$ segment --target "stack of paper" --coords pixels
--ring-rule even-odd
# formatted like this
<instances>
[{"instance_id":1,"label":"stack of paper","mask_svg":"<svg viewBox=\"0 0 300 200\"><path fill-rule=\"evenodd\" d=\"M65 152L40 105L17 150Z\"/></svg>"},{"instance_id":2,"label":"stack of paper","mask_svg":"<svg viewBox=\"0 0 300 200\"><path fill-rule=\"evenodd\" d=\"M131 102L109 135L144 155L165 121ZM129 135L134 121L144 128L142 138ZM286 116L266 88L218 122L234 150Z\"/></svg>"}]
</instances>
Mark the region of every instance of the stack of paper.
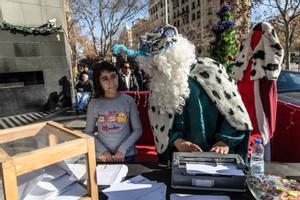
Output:
<instances>
[{"instance_id":1,"label":"stack of paper","mask_svg":"<svg viewBox=\"0 0 300 200\"><path fill-rule=\"evenodd\" d=\"M210 165L206 164L194 163L187 163L186 165L186 169L188 174L216 174L220 175L239 176L243 176L244 174L244 173L241 169L237 169L236 166L232 165L227 165L219 164L215 166Z\"/></svg>"},{"instance_id":2,"label":"stack of paper","mask_svg":"<svg viewBox=\"0 0 300 200\"><path fill-rule=\"evenodd\" d=\"M19 199L30 200L37 200L44 199L42 200L51 199L64 199L73 200L78 199L87 194L86 189L80 185L77 181L77 179L69 174L57 164L53 164L55 165L48 166L42 169L36 170L32 172L22 175L18 177L18 183Z\"/></svg>"},{"instance_id":3,"label":"stack of paper","mask_svg":"<svg viewBox=\"0 0 300 200\"><path fill-rule=\"evenodd\" d=\"M147 179L142 176L137 176L135 177L130 179L119 184L115 184L108 188L102 191L106 195L107 195L109 200L120 200L118 199L127 200L165 200L166 198L166 186L164 183L160 183L155 181L151 181Z\"/></svg>"},{"instance_id":4,"label":"stack of paper","mask_svg":"<svg viewBox=\"0 0 300 200\"><path fill-rule=\"evenodd\" d=\"M230 200L230 197L229 196L215 195L197 195L181 194L171 194L170 196L170 200Z\"/></svg>"},{"instance_id":5,"label":"stack of paper","mask_svg":"<svg viewBox=\"0 0 300 200\"><path fill-rule=\"evenodd\" d=\"M128 172L128 168L126 165L122 164L120 165L98 165L96 169L97 177L97 185L111 185L121 183L121 182L126 176Z\"/></svg>"}]
</instances>

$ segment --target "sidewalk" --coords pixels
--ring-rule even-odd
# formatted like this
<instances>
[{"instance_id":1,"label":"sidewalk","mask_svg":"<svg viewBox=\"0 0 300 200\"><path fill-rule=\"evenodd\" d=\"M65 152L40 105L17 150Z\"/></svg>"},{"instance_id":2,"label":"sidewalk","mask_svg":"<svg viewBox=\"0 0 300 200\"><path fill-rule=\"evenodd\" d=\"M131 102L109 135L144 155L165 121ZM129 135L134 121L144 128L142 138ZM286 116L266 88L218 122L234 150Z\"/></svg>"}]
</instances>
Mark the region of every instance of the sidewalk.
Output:
<instances>
[{"instance_id":1,"label":"sidewalk","mask_svg":"<svg viewBox=\"0 0 300 200\"><path fill-rule=\"evenodd\" d=\"M69 107L67 108L62 108L58 107L56 108L48 111L42 112L33 112L16 115L10 116L8 116L0 118L0 129L12 128L29 124L36 123L49 120L58 121L56 122L62 123L59 121L64 121L69 120L69 121L75 118L82 117L85 119L85 115L76 115L75 111L71 110L73 109Z\"/></svg>"},{"instance_id":2,"label":"sidewalk","mask_svg":"<svg viewBox=\"0 0 300 200\"><path fill-rule=\"evenodd\" d=\"M46 121L51 120L64 125L70 128L78 130L83 130L85 129L86 121L86 113L84 112L77 114L76 115L76 111L74 109L70 108L70 109L64 111L60 113L44 119L39 121Z\"/></svg>"}]
</instances>

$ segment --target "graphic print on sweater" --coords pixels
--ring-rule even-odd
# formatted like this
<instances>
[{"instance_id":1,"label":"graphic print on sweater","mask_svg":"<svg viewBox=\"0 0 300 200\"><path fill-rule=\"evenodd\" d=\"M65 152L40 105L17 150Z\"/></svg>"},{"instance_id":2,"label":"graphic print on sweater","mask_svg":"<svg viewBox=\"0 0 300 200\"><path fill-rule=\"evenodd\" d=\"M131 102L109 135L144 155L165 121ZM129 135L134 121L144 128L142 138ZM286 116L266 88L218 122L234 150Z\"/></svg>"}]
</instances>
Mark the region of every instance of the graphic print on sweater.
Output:
<instances>
[{"instance_id":1,"label":"graphic print on sweater","mask_svg":"<svg viewBox=\"0 0 300 200\"><path fill-rule=\"evenodd\" d=\"M113 111L109 111L104 113L99 113L97 119L98 117L98 124L100 128L101 132L106 133L115 133L121 130L126 122L127 122L128 117L128 113L123 111L119 112Z\"/></svg>"}]
</instances>

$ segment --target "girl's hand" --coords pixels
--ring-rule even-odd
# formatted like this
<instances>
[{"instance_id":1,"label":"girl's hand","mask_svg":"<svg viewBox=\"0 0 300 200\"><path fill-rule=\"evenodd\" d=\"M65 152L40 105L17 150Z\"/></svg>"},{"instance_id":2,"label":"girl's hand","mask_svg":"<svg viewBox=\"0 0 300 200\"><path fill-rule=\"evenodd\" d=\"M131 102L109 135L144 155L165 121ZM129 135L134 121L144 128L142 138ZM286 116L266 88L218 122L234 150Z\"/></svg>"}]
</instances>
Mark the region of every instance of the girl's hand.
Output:
<instances>
[{"instance_id":1,"label":"girl's hand","mask_svg":"<svg viewBox=\"0 0 300 200\"><path fill-rule=\"evenodd\" d=\"M214 144L210 151L213 152L219 153L222 154L228 154L229 150L229 148L228 144L222 141L219 141L215 144Z\"/></svg>"},{"instance_id":2,"label":"girl's hand","mask_svg":"<svg viewBox=\"0 0 300 200\"><path fill-rule=\"evenodd\" d=\"M102 152L99 157L99 159L103 162L113 162L113 159L111 153L108 151L104 151L106 152Z\"/></svg>"},{"instance_id":3,"label":"girl's hand","mask_svg":"<svg viewBox=\"0 0 300 200\"><path fill-rule=\"evenodd\" d=\"M203 152L201 148L197 145L191 142L185 140L181 138L178 138L174 143L175 146L179 152Z\"/></svg>"},{"instance_id":4,"label":"girl's hand","mask_svg":"<svg viewBox=\"0 0 300 200\"><path fill-rule=\"evenodd\" d=\"M113 161L116 162L123 162L125 157L123 153L119 151L117 151L115 155L113 157Z\"/></svg>"}]
</instances>

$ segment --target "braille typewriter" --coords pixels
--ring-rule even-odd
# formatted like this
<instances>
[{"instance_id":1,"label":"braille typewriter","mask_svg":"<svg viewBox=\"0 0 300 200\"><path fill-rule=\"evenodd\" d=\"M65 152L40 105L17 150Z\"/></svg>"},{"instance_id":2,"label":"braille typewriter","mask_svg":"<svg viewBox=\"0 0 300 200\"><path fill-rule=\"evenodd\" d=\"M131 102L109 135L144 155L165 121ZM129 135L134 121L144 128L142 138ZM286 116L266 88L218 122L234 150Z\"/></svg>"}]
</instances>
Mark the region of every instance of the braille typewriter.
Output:
<instances>
[{"instance_id":1,"label":"braille typewriter","mask_svg":"<svg viewBox=\"0 0 300 200\"><path fill-rule=\"evenodd\" d=\"M184 189L207 190L219 191L240 192L244 192L246 189L246 166L243 159L239 155L235 154L220 154L209 152L176 152L173 154L172 167L172 176L171 185L173 188Z\"/></svg>"}]
</instances>

